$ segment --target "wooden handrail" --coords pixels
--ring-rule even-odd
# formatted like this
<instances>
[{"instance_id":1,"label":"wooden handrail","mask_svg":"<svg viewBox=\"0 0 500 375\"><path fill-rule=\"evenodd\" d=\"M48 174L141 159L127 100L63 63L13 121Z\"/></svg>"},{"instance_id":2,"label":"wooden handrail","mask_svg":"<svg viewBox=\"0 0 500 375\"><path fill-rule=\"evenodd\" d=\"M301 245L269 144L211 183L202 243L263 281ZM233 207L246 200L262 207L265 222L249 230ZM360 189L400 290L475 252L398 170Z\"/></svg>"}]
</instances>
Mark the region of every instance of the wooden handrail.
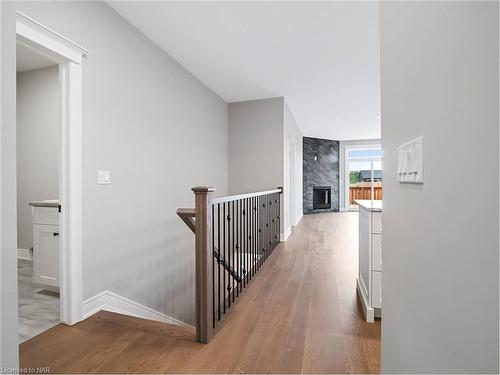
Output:
<instances>
[{"instance_id":1,"label":"wooden handrail","mask_svg":"<svg viewBox=\"0 0 500 375\"><path fill-rule=\"evenodd\" d=\"M193 218L195 218L195 209L191 208L179 208L176 213L189 228L196 234L195 222L194 222Z\"/></svg>"},{"instance_id":2,"label":"wooden handrail","mask_svg":"<svg viewBox=\"0 0 500 375\"><path fill-rule=\"evenodd\" d=\"M275 193L282 193L282 189L280 186L280 188L272 190L264 191L249 193L234 195L214 198L213 203L216 204L228 202L243 199L259 196Z\"/></svg>"}]
</instances>

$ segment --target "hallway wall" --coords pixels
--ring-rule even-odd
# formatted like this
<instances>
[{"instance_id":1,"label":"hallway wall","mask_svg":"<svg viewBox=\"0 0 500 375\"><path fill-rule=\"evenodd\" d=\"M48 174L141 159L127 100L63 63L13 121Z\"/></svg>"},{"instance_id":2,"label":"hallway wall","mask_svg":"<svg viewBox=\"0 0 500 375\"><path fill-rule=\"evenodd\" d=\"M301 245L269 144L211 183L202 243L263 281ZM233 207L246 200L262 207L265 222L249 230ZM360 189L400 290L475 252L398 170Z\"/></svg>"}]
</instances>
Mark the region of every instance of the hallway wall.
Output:
<instances>
[{"instance_id":1,"label":"hallway wall","mask_svg":"<svg viewBox=\"0 0 500 375\"><path fill-rule=\"evenodd\" d=\"M15 10L19 11L85 47L90 51L83 61L82 134L83 172L83 286L84 300L106 289L187 323L194 323L194 236L176 215L176 208L194 206L194 196L190 187L197 185L213 185L219 194L226 194L228 181L227 160L227 104L219 97L103 2L1 2L1 140L1 164L0 172L2 216L0 222L2 296L1 300L2 338L2 365L17 363L17 353L8 348L14 343L17 297L12 293L5 294L4 285L15 285L16 240L15 205L16 184L15 163L16 124L15 105ZM97 169L108 169L111 173L111 185L97 185ZM11 322L12 332L4 328ZM4 272L5 267L14 271Z\"/></svg>"},{"instance_id":2,"label":"hallway wall","mask_svg":"<svg viewBox=\"0 0 500 375\"><path fill-rule=\"evenodd\" d=\"M381 56L383 180L384 184L383 233L383 273L382 373L498 373L499 369L499 130L499 15L498 2L380 2ZM397 169L397 146L423 135L424 184L399 184Z\"/></svg>"},{"instance_id":3,"label":"hallway wall","mask_svg":"<svg viewBox=\"0 0 500 375\"><path fill-rule=\"evenodd\" d=\"M255 100L229 103L229 158L228 162L229 168L229 194L237 194L275 189L283 184L283 157L284 97Z\"/></svg>"}]
</instances>

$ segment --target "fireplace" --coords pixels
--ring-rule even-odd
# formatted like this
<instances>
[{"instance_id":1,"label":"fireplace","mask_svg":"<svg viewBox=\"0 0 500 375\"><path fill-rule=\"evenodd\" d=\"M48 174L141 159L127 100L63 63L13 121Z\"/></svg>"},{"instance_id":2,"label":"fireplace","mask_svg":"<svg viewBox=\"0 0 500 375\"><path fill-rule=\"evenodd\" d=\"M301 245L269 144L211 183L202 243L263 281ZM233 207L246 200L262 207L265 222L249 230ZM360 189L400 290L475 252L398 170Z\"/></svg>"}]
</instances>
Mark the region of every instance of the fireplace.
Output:
<instances>
[{"instance_id":1,"label":"fireplace","mask_svg":"<svg viewBox=\"0 0 500 375\"><path fill-rule=\"evenodd\" d=\"M331 186L317 186L313 187L313 210L327 209L331 209Z\"/></svg>"}]
</instances>

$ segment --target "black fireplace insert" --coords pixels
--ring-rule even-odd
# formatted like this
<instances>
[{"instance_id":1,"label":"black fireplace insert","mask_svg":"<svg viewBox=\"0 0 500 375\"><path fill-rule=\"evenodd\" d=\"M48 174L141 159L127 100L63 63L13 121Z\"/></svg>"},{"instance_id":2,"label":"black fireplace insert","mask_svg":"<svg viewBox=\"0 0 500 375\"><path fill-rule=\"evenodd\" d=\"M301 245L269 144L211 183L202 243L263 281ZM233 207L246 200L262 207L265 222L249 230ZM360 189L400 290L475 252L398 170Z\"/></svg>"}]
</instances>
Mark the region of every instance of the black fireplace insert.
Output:
<instances>
[{"instance_id":1,"label":"black fireplace insert","mask_svg":"<svg viewBox=\"0 0 500 375\"><path fill-rule=\"evenodd\" d=\"M326 209L331 209L331 186L316 186L318 187L313 187L313 210Z\"/></svg>"}]
</instances>

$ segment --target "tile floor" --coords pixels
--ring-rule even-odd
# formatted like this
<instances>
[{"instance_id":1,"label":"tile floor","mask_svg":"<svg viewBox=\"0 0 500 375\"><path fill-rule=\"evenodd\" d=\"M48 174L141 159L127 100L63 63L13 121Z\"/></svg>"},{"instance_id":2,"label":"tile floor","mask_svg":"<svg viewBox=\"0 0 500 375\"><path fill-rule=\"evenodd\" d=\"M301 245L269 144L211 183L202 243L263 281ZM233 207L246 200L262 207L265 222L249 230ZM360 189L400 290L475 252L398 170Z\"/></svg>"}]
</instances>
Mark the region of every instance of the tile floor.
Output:
<instances>
[{"instance_id":1,"label":"tile floor","mask_svg":"<svg viewBox=\"0 0 500 375\"><path fill-rule=\"evenodd\" d=\"M19 343L23 342L58 324L59 322L59 294L46 291L33 284L33 262L28 260L18 259L18 287L19 309Z\"/></svg>"}]
</instances>

